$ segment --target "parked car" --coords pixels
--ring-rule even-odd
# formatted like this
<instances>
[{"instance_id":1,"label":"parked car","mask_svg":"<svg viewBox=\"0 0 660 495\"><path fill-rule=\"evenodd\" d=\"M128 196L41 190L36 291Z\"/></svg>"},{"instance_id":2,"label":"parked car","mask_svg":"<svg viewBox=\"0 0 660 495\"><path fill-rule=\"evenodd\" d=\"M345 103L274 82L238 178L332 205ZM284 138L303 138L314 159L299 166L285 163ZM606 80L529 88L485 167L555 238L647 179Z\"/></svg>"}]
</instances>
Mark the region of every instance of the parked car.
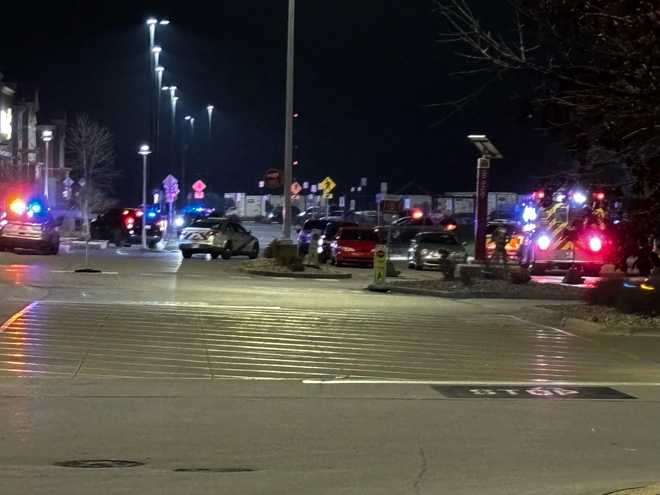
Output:
<instances>
[{"instance_id":1,"label":"parked car","mask_svg":"<svg viewBox=\"0 0 660 495\"><path fill-rule=\"evenodd\" d=\"M179 248L184 258L189 259L195 253L210 254L212 258L217 259L220 255L224 259L228 259L235 255L244 255L254 260L259 254L259 244L257 238L237 222L221 217L207 217L195 220L189 227L184 228L179 238Z\"/></svg>"},{"instance_id":2,"label":"parked car","mask_svg":"<svg viewBox=\"0 0 660 495\"><path fill-rule=\"evenodd\" d=\"M30 219L20 219L16 218L4 219L0 228L0 251L4 251L17 249L31 251L36 251L48 255L54 255L59 253L60 238L57 229L58 223L50 215L46 215L38 219L34 218Z\"/></svg>"},{"instance_id":3,"label":"parked car","mask_svg":"<svg viewBox=\"0 0 660 495\"><path fill-rule=\"evenodd\" d=\"M408 267L420 270L427 268L439 268L442 263L446 258L455 263L465 263L467 260L467 253L463 244L459 242L458 238L453 234L445 232L424 232L416 234L411 243L408 252Z\"/></svg>"},{"instance_id":4,"label":"parked car","mask_svg":"<svg viewBox=\"0 0 660 495\"><path fill-rule=\"evenodd\" d=\"M136 208L113 208L99 215L94 219L90 221L90 237L95 240L108 240L118 247L141 243L141 233L143 217L143 213L142 209ZM165 222L156 211L148 211L146 224L147 242L149 247L153 247L161 240L163 231L165 226Z\"/></svg>"},{"instance_id":5,"label":"parked car","mask_svg":"<svg viewBox=\"0 0 660 495\"><path fill-rule=\"evenodd\" d=\"M331 245L340 229L346 227L354 227L358 225L357 223L338 219L332 219L327 222L319 241L318 248L317 246L319 262L324 263L331 259Z\"/></svg>"},{"instance_id":6,"label":"parked car","mask_svg":"<svg viewBox=\"0 0 660 495\"><path fill-rule=\"evenodd\" d=\"M320 207L314 206L306 209L295 216L295 222L300 225L304 225L307 220L319 218L319 217L323 216L323 212Z\"/></svg>"},{"instance_id":7,"label":"parked car","mask_svg":"<svg viewBox=\"0 0 660 495\"><path fill-rule=\"evenodd\" d=\"M318 231L319 236L322 235L328 221L335 220L342 220L339 218L335 218L325 217L327 218L313 219L309 219L305 221L301 228L298 229L297 243L298 247L298 255L305 255L308 253L309 247L314 231Z\"/></svg>"},{"instance_id":8,"label":"parked car","mask_svg":"<svg viewBox=\"0 0 660 495\"><path fill-rule=\"evenodd\" d=\"M331 263L340 266L349 263L361 264L370 266L373 265L373 259L375 247L379 242L379 237L372 227L341 227L331 244Z\"/></svg>"}]
</instances>

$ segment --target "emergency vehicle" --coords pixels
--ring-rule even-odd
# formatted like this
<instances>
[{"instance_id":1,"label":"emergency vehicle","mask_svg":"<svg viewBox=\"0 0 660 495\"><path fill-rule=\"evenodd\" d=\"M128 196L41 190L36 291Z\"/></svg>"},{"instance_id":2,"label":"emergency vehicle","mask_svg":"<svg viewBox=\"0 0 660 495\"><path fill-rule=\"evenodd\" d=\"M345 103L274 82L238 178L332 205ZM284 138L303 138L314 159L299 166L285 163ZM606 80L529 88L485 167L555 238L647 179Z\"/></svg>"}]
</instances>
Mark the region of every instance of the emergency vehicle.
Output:
<instances>
[{"instance_id":1,"label":"emergency vehicle","mask_svg":"<svg viewBox=\"0 0 660 495\"><path fill-rule=\"evenodd\" d=\"M55 254L59 252L60 239L57 227L62 223L52 217L44 199L36 195L30 194L15 194L5 199L5 208L0 220L0 251L9 250L23 250L36 251L45 254Z\"/></svg>"},{"instance_id":2,"label":"emergency vehicle","mask_svg":"<svg viewBox=\"0 0 660 495\"><path fill-rule=\"evenodd\" d=\"M525 238L521 252L521 263L530 267L531 274L541 274L550 269L568 269L573 266L579 269L587 276L598 276L603 265L612 261L615 255L613 231L607 209L606 193L600 190L591 191L578 187L553 191L540 190L534 193L522 206L523 228Z\"/></svg>"}]
</instances>

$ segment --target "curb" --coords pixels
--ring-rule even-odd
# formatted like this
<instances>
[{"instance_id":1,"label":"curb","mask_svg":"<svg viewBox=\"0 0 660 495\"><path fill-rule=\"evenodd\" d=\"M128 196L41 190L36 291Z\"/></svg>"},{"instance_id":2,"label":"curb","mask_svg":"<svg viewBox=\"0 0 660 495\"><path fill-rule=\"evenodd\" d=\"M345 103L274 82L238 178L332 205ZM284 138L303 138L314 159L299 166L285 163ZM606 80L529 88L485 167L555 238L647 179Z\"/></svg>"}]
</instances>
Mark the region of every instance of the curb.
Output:
<instances>
[{"instance_id":1,"label":"curb","mask_svg":"<svg viewBox=\"0 0 660 495\"><path fill-rule=\"evenodd\" d=\"M88 245L90 248L103 249L108 249L108 241L89 241ZM72 241L64 243L66 245L78 247L85 247L87 241Z\"/></svg>"},{"instance_id":2,"label":"curb","mask_svg":"<svg viewBox=\"0 0 660 495\"><path fill-rule=\"evenodd\" d=\"M660 330L652 327L644 328L628 328L621 330L617 327L611 327L599 323L572 317L565 317L562 321L561 328L571 332L577 332L593 334L620 336L635 336L660 337Z\"/></svg>"},{"instance_id":3,"label":"curb","mask_svg":"<svg viewBox=\"0 0 660 495\"><path fill-rule=\"evenodd\" d=\"M348 279L352 278L352 273L339 273L335 274L323 273L297 272L278 272L266 270L260 270L240 267L240 270L246 273L253 275L271 277L284 277L289 278L312 279Z\"/></svg>"},{"instance_id":4,"label":"curb","mask_svg":"<svg viewBox=\"0 0 660 495\"><path fill-rule=\"evenodd\" d=\"M568 297L558 298L545 296L525 295L508 296L500 293L490 292L482 292L470 294L464 294L448 291L402 287L398 287L394 285L376 286L372 284L367 287L367 290L375 292L386 292L446 298L451 299L510 299L514 300L521 299L527 300L566 301L576 301L580 298L566 298Z\"/></svg>"}]
</instances>

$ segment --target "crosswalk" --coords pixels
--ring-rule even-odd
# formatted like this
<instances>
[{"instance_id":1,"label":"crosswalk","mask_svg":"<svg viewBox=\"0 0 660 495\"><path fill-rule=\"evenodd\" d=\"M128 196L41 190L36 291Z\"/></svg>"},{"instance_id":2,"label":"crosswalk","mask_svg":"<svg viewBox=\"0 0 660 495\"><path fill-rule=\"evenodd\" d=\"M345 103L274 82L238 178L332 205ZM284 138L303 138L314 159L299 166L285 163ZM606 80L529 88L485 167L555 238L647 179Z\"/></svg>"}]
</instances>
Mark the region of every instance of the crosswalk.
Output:
<instances>
[{"instance_id":1,"label":"crosswalk","mask_svg":"<svg viewBox=\"0 0 660 495\"><path fill-rule=\"evenodd\" d=\"M24 308L0 326L0 376L50 376L66 378L104 377L190 379L337 379L477 381L640 381L660 380L660 368L636 361L625 355L598 346L589 340L506 316L452 316L349 310L339 312L264 306L164 303L77 303L62 301L38 301Z\"/></svg>"}]
</instances>

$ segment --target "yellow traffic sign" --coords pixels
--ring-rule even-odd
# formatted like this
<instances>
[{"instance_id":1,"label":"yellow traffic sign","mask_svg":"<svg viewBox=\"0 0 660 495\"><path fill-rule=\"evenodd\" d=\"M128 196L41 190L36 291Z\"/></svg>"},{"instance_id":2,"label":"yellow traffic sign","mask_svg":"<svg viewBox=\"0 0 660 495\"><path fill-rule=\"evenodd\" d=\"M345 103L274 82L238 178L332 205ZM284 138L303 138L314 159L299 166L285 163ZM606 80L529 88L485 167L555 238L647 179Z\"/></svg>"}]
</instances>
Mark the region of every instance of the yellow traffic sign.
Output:
<instances>
[{"instance_id":1,"label":"yellow traffic sign","mask_svg":"<svg viewBox=\"0 0 660 495\"><path fill-rule=\"evenodd\" d=\"M386 281L386 277L387 259L388 259L386 246L381 245L377 245L374 250L373 268L374 270L374 284L382 284Z\"/></svg>"},{"instance_id":2,"label":"yellow traffic sign","mask_svg":"<svg viewBox=\"0 0 660 495\"><path fill-rule=\"evenodd\" d=\"M330 193L336 186L336 184L331 177L327 176L319 185L326 193Z\"/></svg>"}]
</instances>

